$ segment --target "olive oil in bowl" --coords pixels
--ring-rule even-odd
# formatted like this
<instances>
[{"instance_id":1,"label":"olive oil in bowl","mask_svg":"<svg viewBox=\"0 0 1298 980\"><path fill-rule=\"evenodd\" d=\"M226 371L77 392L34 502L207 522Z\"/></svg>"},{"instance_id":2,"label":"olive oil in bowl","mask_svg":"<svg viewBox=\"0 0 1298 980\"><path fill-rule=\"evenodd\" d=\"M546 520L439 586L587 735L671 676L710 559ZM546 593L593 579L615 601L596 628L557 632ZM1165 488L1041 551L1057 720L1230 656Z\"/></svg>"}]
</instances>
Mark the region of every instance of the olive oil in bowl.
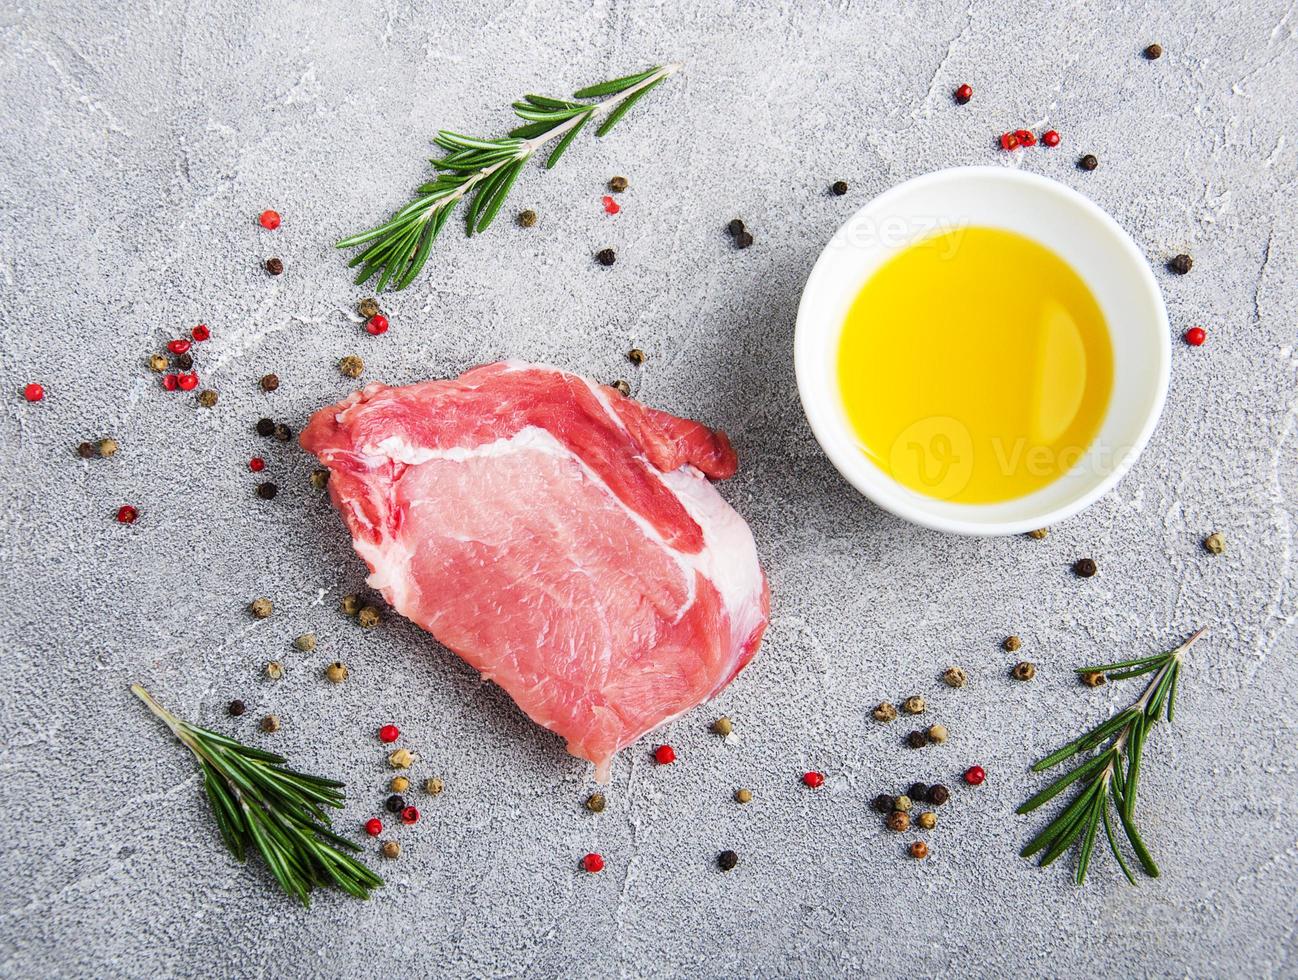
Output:
<instances>
[{"instance_id":1,"label":"olive oil in bowl","mask_svg":"<svg viewBox=\"0 0 1298 980\"><path fill-rule=\"evenodd\" d=\"M1016 499L1044 487L1072 469L1091 446L1105 418L1113 386L1113 349L1103 314L1086 284L1056 253L1027 237L1002 229L974 226L933 235L893 255L866 282L849 309L839 341L837 375L843 406L863 452L894 480L924 495L957 503L982 504Z\"/></svg>"}]
</instances>

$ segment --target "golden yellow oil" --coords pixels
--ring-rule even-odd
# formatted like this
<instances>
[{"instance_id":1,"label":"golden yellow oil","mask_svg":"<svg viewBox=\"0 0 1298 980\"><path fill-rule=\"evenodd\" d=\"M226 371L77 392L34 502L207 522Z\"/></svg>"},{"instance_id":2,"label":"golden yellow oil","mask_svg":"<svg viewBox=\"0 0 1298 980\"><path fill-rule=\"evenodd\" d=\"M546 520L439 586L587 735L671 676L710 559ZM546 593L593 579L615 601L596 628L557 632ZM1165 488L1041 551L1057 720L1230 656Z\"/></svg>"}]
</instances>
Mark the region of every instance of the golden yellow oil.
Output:
<instances>
[{"instance_id":1,"label":"golden yellow oil","mask_svg":"<svg viewBox=\"0 0 1298 980\"><path fill-rule=\"evenodd\" d=\"M1092 443L1104 418L1112 390L1113 362L1111 342L1102 312L1083 280L1052 250L1017 233L986 227L968 227L930 236L891 257L864 285L847 314L839 347L838 380L845 409L865 454L902 484L928 496L962 503L992 503L1020 497L1047 485L1073 467Z\"/></svg>"}]
</instances>

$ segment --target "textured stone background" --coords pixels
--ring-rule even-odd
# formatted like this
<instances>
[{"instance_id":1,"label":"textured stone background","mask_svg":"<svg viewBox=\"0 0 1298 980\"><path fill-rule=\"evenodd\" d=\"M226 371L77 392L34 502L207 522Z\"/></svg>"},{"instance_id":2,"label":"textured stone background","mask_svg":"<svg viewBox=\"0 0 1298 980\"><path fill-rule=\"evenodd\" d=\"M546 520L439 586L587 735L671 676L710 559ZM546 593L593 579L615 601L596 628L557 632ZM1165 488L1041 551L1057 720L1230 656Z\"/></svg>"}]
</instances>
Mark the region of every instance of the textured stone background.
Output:
<instances>
[{"instance_id":1,"label":"textured stone background","mask_svg":"<svg viewBox=\"0 0 1298 980\"><path fill-rule=\"evenodd\" d=\"M0 972L6 976L781 975L807 974L1296 975L1298 902L1295 507L1298 8L1282 0L1193 4L974 2L420 4L9 1L0 12L0 475L6 592L0 657ZM370 378L407 383L506 355L552 362L605 379L626 375L643 400L726 428L741 451L742 473L722 491L753 524L776 601L762 654L720 700L670 726L682 763L655 770L641 745L622 754L603 816L583 812L587 769L427 636L400 620L364 634L335 610L363 573L298 447L259 441L250 427L264 413L294 425L350 389L333 364L350 351L364 355ZM796 300L820 246L848 213L893 183L942 166L987 162L1033 169L1080 189L1118 217L1157 267L1175 332L1202 322L1211 339L1197 351L1175 342L1170 401L1149 449L1117 491L1045 539L962 540L907 526L864 503L824 461L799 411L790 358ZM220 848L189 757L127 692L136 679L181 713L287 752L299 765L348 779L347 831L377 810L387 775L374 727L392 719L448 789L400 839L405 851L367 905L327 893L308 913L276 894L259 862L241 869ZM330 243L396 207L423 177L428 138L439 125L497 133L510 99L530 89L554 94L671 58L688 65L602 142L583 137L556 171L528 173L510 202L542 216L530 232L504 221L479 240L449 235L414 288L386 300L394 327L385 338L365 337L349 311L359 296ZM1213 630L1191 657L1176 727L1155 733L1139 807L1165 877L1130 889L1103 855L1085 891L1014 856L1034 825L1011 811L1039 782L1025 771L1033 756L1132 697L1129 683L1088 692L1069 679L1073 665L1166 646L1204 622ZM982 789L955 792L924 864L907 860L865 801L917 778L948 780L976 760L991 773ZM213 327L197 368L222 397L214 411L161 391L144 357L199 320ZM867 708L918 691L953 732L948 745L912 754ZM1060 150L1001 155L991 138L1008 127L1050 124L1065 136ZM1009 682L999 638L1013 630L1041 671L1031 686ZM259 502L245 462L264 454L281 496ZM602 181L619 172L632 180L618 217L601 213ZM72 447L106 433L123 444L113 460L81 462ZM748 220L758 244L737 253L721 230L735 214ZM705 730L720 710L736 718L739 740L726 746ZM948 692L937 677L951 661L970 669L970 687ZM1189 277L1168 277L1161 263L1183 249L1197 260ZM609 860L599 877L576 872L576 858L596 848ZM828 772L827 789L809 794L795 783L807 766ZM260 594L278 603L271 620L252 622L244 605ZM1099 560L1099 577L1078 582L1067 569L1083 553ZM1228 535L1229 553L1213 559L1198 544L1214 528ZM320 634L316 654L295 654L287 642L305 628ZM354 668L341 689L319 677L335 657ZM277 656L289 666L283 682L260 680L261 665ZM285 215L275 235L253 223L267 205ZM948 92L967 79L978 96L958 109ZM50 392L37 406L17 394L33 378ZM712 862L728 846L743 860L726 876ZM268 709L285 719L273 738L255 730ZM112 522L122 502L141 507L137 526ZM634 344L650 359L632 374L622 353ZM236 723L222 709L236 695L252 706ZM284 385L268 397L255 380L273 369ZM260 273L269 254L286 260L282 279ZM728 800L738 784L757 792L747 809ZM591 262L604 245L619 250L612 270ZM1072 166L1082 151L1103 161L1091 175ZM1153 64L1138 55L1154 39L1168 52Z\"/></svg>"}]
</instances>

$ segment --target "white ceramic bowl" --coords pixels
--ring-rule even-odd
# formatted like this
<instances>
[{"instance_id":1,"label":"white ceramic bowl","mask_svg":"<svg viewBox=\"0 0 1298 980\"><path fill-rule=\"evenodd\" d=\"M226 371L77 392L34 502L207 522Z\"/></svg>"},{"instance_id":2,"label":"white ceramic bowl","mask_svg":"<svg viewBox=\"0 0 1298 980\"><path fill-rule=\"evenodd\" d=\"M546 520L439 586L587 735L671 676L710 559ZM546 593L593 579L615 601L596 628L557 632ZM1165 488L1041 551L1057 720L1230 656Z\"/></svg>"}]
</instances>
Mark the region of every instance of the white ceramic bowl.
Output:
<instances>
[{"instance_id":1,"label":"white ceramic bowl","mask_svg":"<svg viewBox=\"0 0 1298 980\"><path fill-rule=\"evenodd\" d=\"M870 201L842 226L822 252L804 288L798 312L795 343L796 376L803 407L816 438L841 474L875 503L902 518L938 530L971 535L1004 535L1046 526L1078 513L1114 486L1142 451L1159 418L1168 388L1170 348L1166 311L1159 289L1140 249L1113 219L1084 196L1049 178L999 166L946 169L907 181ZM923 237L968 225L1005 228L1043 244L1063 258L1088 285L1105 317L1112 343L1114 366L1112 397L1095 441L1062 476L1027 496L992 504L959 503L920 494L900 484L865 455L847 417L837 383L837 351L846 313L865 282L885 260Z\"/></svg>"}]
</instances>

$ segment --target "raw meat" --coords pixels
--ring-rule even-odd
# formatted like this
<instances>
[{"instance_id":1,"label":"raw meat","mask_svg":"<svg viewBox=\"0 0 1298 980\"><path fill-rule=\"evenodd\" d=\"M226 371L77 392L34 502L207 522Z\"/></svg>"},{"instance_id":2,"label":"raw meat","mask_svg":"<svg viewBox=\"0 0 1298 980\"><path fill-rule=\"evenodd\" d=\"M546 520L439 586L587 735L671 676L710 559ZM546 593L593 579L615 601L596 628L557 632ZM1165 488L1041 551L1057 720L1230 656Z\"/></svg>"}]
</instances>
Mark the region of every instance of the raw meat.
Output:
<instances>
[{"instance_id":1,"label":"raw meat","mask_svg":"<svg viewBox=\"0 0 1298 980\"><path fill-rule=\"evenodd\" d=\"M565 738L569 752L595 763L597 779L606 781L616 751L720 692L753 657L768 622L769 594L749 527L708 481L734 475L738 459L724 434L637 403L614 389L551 367L504 361L474 369L455 379L395 388L376 383L313 416L300 441L331 470L330 492L371 572L369 582L387 601L504 689L533 720Z\"/></svg>"}]
</instances>

